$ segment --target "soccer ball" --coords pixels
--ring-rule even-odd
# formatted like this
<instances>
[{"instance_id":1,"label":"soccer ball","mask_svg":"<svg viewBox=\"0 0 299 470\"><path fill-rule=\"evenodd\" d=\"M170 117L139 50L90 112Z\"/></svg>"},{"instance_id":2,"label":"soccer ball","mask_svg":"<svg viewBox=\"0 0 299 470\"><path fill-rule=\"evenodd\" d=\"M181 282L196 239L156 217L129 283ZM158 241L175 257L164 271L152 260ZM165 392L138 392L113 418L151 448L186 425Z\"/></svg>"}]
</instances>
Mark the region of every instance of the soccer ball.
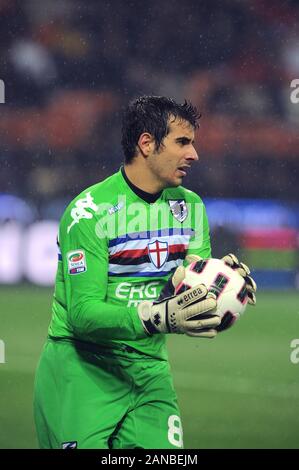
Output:
<instances>
[{"instance_id":1,"label":"soccer ball","mask_svg":"<svg viewBox=\"0 0 299 470\"><path fill-rule=\"evenodd\" d=\"M182 293L188 289L202 283L207 287L208 291L213 292L217 298L217 313L222 320L221 324L223 329L232 325L246 309L248 299L245 280L238 272L234 270L221 259L205 259L198 261L192 263L185 268L185 278L175 289L176 294Z\"/></svg>"}]
</instances>

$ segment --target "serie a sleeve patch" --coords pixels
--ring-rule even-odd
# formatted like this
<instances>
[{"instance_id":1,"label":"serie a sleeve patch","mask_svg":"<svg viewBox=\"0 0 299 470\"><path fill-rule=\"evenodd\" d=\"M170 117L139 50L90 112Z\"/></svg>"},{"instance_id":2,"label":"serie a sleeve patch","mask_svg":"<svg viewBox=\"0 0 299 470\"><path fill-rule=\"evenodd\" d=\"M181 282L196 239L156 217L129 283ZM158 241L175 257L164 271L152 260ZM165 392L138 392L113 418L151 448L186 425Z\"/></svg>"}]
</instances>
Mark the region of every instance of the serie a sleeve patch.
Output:
<instances>
[{"instance_id":1,"label":"serie a sleeve patch","mask_svg":"<svg viewBox=\"0 0 299 470\"><path fill-rule=\"evenodd\" d=\"M79 250L74 250L67 253L68 271L69 275L79 274L83 273L87 271L87 267L86 258L84 250L81 250L77 249Z\"/></svg>"}]
</instances>

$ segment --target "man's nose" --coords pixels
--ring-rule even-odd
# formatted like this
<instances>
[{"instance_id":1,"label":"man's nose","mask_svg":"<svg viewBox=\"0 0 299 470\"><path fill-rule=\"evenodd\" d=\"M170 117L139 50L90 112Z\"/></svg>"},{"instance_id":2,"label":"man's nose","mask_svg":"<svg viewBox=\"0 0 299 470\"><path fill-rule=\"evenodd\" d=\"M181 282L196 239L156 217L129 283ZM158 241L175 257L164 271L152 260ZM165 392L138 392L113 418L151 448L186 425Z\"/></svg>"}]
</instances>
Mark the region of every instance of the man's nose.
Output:
<instances>
[{"instance_id":1,"label":"man's nose","mask_svg":"<svg viewBox=\"0 0 299 470\"><path fill-rule=\"evenodd\" d=\"M194 161L198 161L199 159L199 157L195 149L191 150L193 151L188 152L188 154L186 156L186 160Z\"/></svg>"}]
</instances>

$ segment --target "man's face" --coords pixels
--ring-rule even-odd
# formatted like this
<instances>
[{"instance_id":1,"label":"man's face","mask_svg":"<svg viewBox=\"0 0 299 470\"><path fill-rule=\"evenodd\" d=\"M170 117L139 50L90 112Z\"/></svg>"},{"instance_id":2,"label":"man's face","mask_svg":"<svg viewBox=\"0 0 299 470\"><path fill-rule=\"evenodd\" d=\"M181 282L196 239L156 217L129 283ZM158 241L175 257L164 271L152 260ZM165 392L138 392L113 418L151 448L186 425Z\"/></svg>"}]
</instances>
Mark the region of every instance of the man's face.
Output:
<instances>
[{"instance_id":1,"label":"man's face","mask_svg":"<svg viewBox=\"0 0 299 470\"><path fill-rule=\"evenodd\" d=\"M176 187L182 184L183 179L190 170L191 165L198 160L198 155L193 145L194 143L194 128L186 121L175 119L170 119L169 129L170 130L168 134L164 139L158 151L154 150L147 158L147 163L152 173L158 180L162 189L169 187Z\"/></svg>"}]
</instances>

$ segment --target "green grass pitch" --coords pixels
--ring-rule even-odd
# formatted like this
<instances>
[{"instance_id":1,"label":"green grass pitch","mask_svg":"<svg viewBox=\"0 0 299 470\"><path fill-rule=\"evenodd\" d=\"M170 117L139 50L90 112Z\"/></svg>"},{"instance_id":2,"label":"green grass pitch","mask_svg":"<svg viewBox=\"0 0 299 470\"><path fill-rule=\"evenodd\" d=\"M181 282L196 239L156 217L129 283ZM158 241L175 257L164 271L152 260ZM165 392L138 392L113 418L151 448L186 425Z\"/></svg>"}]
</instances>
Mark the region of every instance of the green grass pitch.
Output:
<instances>
[{"instance_id":1,"label":"green grass pitch","mask_svg":"<svg viewBox=\"0 0 299 470\"><path fill-rule=\"evenodd\" d=\"M290 359L292 339L299 338L299 295L294 291L262 292L258 294L258 305L254 308L248 308L241 320L230 330L221 334L214 340L199 339L177 336L169 337L168 341L171 363L183 421L185 447L194 449L213 448L299 448L299 364L293 364ZM0 448L37 448L32 413L32 399L34 372L45 337L50 316L51 290L41 288L21 286L0 289L0 337L5 347L5 363L0 363L0 387L1 391L0 410Z\"/></svg>"}]
</instances>

